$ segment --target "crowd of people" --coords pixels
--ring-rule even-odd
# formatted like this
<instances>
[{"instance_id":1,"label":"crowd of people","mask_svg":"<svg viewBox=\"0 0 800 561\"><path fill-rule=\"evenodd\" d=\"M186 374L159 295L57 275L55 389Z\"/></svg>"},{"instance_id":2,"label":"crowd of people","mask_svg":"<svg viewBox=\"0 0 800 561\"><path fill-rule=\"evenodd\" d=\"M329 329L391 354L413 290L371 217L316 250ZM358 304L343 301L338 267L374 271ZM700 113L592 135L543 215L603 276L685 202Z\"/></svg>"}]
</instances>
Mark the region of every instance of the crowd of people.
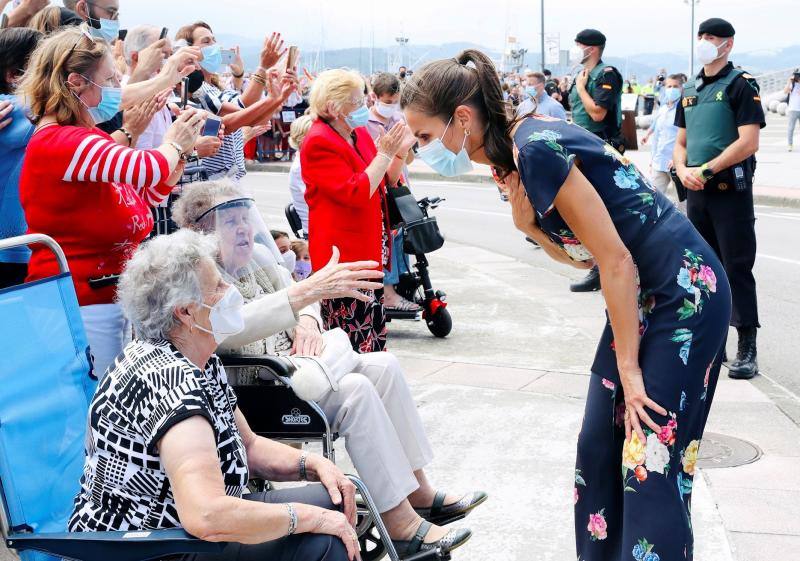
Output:
<instances>
[{"instance_id":1,"label":"crowd of people","mask_svg":"<svg viewBox=\"0 0 800 561\"><path fill-rule=\"evenodd\" d=\"M335 561L357 558L355 488L336 465L325 458L255 435L237 404L235 383L256 376L246 369L227 375L217 354L291 357L297 369L291 385L299 397L317 403L333 430L345 437L348 453L372 494L396 548L403 557L435 548L451 551L470 540L470 529L448 527L488 499L484 492L454 493L435 488L425 473L434 455L399 361L386 350L386 309L419 310L394 289L408 265L402 231L393 219L393 191L409 186L408 165L418 158L446 178L467 173L475 162L491 166L519 230L559 262L590 271L575 291L602 289L609 316L594 362L575 471L575 529L579 559L602 561L630 551L636 560L691 559L693 543L689 509L696 456L720 371L729 323L739 329L739 354L729 369L734 378L757 374L752 183L759 128L764 125L756 81L729 63L734 27L717 17L700 24L697 56L705 66L695 83L665 71L652 85L638 91L656 114L644 140L653 146L651 178L642 173L623 155L621 95L635 86L602 60L607 38L595 29L578 32L570 57L581 70L571 78L554 78L548 73L499 74L489 57L473 48L418 69L369 76L341 68L299 76L295 51L275 32L265 38L256 69L248 69L237 48L222 48L208 22L188 22L174 33L156 26L136 26L120 36L120 0L76 0L56 9L38 0L23 0L13 9L0 33L0 236L45 232L61 244L69 264L99 384L90 408L84 475L69 524L71 532L182 527L201 539L242 543L217 555L189 556L194 561L289 558ZM269 228L242 183L248 160L268 129L281 131L277 151L297 150L287 183L308 242ZM36 247L0 254L0 289L49 277L59 270L52 255ZM319 483L280 491L248 493L249 477ZM687 195L686 215L664 195L671 181Z\"/></svg>"}]
</instances>

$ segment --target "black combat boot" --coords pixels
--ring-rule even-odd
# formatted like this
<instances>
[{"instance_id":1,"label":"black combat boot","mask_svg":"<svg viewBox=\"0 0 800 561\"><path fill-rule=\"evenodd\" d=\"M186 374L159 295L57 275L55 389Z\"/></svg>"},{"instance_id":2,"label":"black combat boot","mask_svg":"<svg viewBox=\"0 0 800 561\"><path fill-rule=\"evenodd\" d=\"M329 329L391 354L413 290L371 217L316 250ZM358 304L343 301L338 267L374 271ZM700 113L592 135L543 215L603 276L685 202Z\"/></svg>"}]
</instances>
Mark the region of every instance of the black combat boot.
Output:
<instances>
[{"instance_id":1,"label":"black combat boot","mask_svg":"<svg viewBox=\"0 0 800 561\"><path fill-rule=\"evenodd\" d=\"M736 360L727 367L729 371L728 376L734 379L751 379L758 373L756 337L757 332L757 328L753 327L747 328L738 328L738 350Z\"/></svg>"},{"instance_id":2,"label":"black combat boot","mask_svg":"<svg viewBox=\"0 0 800 561\"><path fill-rule=\"evenodd\" d=\"M584 279L576 283L570 284L570 291L575 292L588 292L600 290L601 286L599 271L595 264Z\"/></svg>"}]
</instances>

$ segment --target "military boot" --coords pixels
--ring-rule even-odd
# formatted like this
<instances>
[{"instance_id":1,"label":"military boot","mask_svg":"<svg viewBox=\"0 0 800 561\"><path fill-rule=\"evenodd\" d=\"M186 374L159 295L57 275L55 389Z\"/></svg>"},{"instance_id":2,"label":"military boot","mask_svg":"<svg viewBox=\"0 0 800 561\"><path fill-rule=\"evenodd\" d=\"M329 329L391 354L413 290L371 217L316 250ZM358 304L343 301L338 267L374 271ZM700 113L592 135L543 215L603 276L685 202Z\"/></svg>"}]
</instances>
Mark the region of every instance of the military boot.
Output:
<instances>
[{"instance_id":1,"label":"military boot","mask_svg":"<svg viewBox=\"0 0 800 561\"><path fill-rule=\"evenodd\" d=\"M584 279L576 283L570 284L570 291L575 292L588 292L600 290L601 287L599 271L595 264Z\"/></svg>"},{"instance_id":2,"label":"military boot","mask_svg":"<svg viewBox=\"0 0 800 561\"><path fill-rule=\"evenodd\" d=\"M738 328L738 334L739 338L738 343L738 350L736 360L728 366L728 377L735 379L751 379L758 373L756 337L757 332L757 328L751 327L749 328Z\"/></svg>"}]
</instances>

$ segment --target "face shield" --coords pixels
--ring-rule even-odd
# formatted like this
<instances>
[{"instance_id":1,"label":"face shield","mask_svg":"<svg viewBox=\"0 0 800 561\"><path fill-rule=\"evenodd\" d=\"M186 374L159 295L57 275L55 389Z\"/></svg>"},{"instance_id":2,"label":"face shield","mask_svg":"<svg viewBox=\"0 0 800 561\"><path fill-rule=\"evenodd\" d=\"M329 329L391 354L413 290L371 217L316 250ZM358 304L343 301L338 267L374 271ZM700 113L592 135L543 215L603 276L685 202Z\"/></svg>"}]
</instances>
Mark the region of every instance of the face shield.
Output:
<instances>
[{"instance_id":1,"label":"face shield","mask_svg":"<svg viewBox=\"0 0 800 561\"><path fill-rule=\"evenodd\" d=\"M229 282L240 283L254 280L254 276L266 273L276 290L288 285L291 281L291 274L252 198L246 197L232 199L222 202L211 208L198 217L196 222L204 232L215 235L218 241L218 265L223 276Z\"/></svg>"}]
</instances>

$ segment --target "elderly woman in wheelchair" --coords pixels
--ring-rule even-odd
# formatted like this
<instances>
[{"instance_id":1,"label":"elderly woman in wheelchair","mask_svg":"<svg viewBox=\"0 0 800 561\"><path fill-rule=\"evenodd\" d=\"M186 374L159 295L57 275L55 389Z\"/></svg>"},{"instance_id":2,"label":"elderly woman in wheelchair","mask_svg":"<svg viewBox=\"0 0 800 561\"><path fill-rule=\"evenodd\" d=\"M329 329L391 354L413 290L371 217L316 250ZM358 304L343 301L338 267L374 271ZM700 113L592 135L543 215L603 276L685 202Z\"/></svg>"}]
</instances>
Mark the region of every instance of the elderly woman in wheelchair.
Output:
<instances>
[{"instance_id":1,"label":"elderly woman in wheelchair","mask_svg":"<svg viewBox=\"0 0 800 561\"><path fill-rule=\"evenodd\" d=\"M239 543L219 554L194 554L184 559L211 561L299 558L320 561L340 561L357 558L358 542L352 525L356 516L354 486L340 470L328 460L255 435L236 405L236 399L215 351L221 327L232 330L242 323L240 294L222 278L215 263L216 245L212 238L185 229L170 236L156 238L135 252L119 282L118 298L137 335L114 362L99 385L90 406L86 462L69 527L70 531L138 530L180 527L202 540ZM247 483L251 475L277 481L310 480L321 484L247 495Z\"/></svg>"},{"instance_id":2,"label":"elderly woman in wheelchair","mask_svg":"<svg viewBox=\"0 0 800 561\"><path fill-rule=\"evenodd\" d=\"M300 369L291 382L296 393L319 404L334 431L345 437L347 450L359 474L367 484L400 555L433 548L454 549L467 541L472 533L465 529L447 529L440 527L462 518L486 499L486 493L479 492L457 495L435 490L427 479L424 470L433 455L412 396L397 359L388 352L355 354L343 332L320 332L319 316L311 302L325 297L313 284L323 282L330 271L346 265L336 265L336 251L331 263L300 283L293 283L251 198L228 180L194 184L177 202L173 214L180 226L216 235L219 246L217 263L223 278L238 290L245 300L245 327L222 341L219 351L239 355L268 355L289 357ZM305 297L299 320L292 328L276 328L276 323L261 302L298 288ZM325 373L319 376L329 385L307 382L308 369ZM353 271L352 278L364 277L364 263L361 271ZM362 296L356 291L351 291L350 297Z\"/></svg>"}]
</instances>

